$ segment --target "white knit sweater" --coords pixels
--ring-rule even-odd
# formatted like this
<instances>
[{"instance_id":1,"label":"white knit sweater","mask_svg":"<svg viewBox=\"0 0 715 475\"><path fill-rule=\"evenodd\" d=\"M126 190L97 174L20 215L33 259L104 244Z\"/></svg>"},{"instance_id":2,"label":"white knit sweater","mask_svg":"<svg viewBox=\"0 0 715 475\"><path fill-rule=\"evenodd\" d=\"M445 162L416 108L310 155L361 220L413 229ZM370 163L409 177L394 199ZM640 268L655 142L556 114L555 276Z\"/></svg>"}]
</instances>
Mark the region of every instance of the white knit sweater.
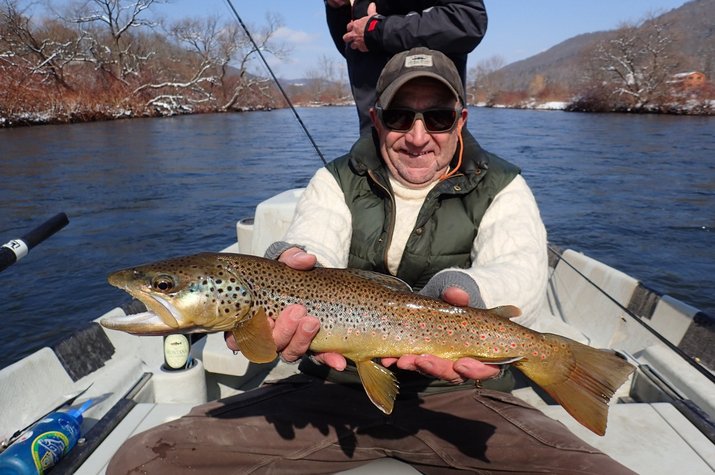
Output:
<instances>
[{"instance_id":1,"label":"white knit sweater","mask_svg":"<svg viewBox=\"0 0 715 475\"><path fill-rule=\"evenodd\" d=\"M467 269L454 269L469 275L477 284L487 307L511 304L522 308L522 316L514 321L533 328L545 309L547 275L546 232L533 194L523 178L519 175L496 196L484 215L471 251L473 265ZM288 243L303 245L308 252L315 254L322 266L341 268L347 267L352 228L351 216L338 183L328 170L323 167L315 174L298 203L294 219L284 239ZM412 231L420 208L430 188L416 190L408 189L391 180L397 207L397 220L388 255L388 267L391 272L396 272L407 238Z\"/></svg>"}]
</instances>

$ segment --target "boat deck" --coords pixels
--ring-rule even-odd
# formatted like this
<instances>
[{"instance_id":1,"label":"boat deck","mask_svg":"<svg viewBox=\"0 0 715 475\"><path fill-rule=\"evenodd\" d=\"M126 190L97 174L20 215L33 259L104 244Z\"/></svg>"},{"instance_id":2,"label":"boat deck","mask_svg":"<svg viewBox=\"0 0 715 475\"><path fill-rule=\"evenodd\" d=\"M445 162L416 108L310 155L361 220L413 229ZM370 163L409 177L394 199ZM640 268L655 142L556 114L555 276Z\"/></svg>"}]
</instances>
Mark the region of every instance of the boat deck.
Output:
<instances>
[{"instance_id":1,"label":"boat deck","mask_svg":"<svg viewBox=\"0 0 715 475\"><path fill-rule=\"evenodd\" d=\"M709 475L715 473L715 445L699 430L671 403L619 403L611 406L607 434L603 437L597 436L580 425L558 405L548 405L530 387L514 390L517 396L535 406L551 417L560 421L584 440L640 474L647 475L671 474L684 471L690 475ZM82 460L81 450L64 460L54 473L76 473L82 475L104 475L108 461L120 445L130 436L159 424L183 416L194 406L194 402L141 402L157 397L155 384L166 384L175 389L184 383L169 379L178 376L166 372L163 380L152 381L156 376L148 378L143 365L133 367L125 359L114 356L99 372L118 377L115 386L123 388L131 385L130 396L111 402L112 406L101 419L92 419L92 410L86 414L90 426L85 445L92 446L92 438L110 429L107 436ZM213 372L228 365L230 372L217 379L207 392L218 391L227 394L241 391L229 389L232 378L241 378L248 381L255 380L251 373L269 372L266 379L286 377L296 371L296 366L280 363L272 368L243 362L226 348L221 335L215 334L207 337L192 349L196 358L203 358L197 366L197 370ZM384 460L345 472L351 474L413 474L418 472L410 466L395 460ZM154 345L156 337L141 337L142 345ZM90 388L83 397L102 397ZM143 350L137 348L137 358L143 359ZM245 389L256 386L256 381L246 383ZM81 380L74 384L81 388L85 382ZM109 399L98 404L97 412ZM125 338L121 333L111 337ZM623 396L628 390L624 385Z\"/></svg>"}]
</instances>

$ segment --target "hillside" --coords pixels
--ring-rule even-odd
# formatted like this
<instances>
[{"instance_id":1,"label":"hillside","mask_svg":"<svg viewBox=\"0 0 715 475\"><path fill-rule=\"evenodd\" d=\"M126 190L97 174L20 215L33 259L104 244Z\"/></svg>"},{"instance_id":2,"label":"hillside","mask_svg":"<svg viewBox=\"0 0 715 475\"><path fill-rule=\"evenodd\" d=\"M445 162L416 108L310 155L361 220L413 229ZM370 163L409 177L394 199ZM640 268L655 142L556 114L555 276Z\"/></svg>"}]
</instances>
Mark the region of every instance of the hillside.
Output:
<instances>
[{"instance_id":1,"label":"hillside","mask_svg":"<svg viewBox=\"0 0 715 475\"><path fill-rule=\"evenodd\" d=\"M548 84L573 91L584 81L584 74L594 49L602 42L614 37L618 30L582 34L564 41L541 53L526 59L512 63L500 69L492 74L498 74L502 90L527 90L536 75L542 75ZM715 21L715 0L693 0L678 8L659 15L652 20L666 27L667 36L672 39L674 50L678 52L677 67L679 71L702 71L710 79L715 78ZM651 22L644 22L638 29L646 29Z\"/></svg>"}]
</instances>

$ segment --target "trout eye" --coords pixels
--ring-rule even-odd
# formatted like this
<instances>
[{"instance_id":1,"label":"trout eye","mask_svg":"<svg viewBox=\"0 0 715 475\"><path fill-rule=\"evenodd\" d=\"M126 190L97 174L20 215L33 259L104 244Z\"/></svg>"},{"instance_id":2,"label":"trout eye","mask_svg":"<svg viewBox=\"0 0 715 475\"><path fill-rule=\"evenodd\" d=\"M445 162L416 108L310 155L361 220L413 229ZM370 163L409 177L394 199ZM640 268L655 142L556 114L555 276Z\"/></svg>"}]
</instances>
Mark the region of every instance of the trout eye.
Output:
<instances>
[{"instance_id":1,"label":"trout eye","mask_svg":"<svg viewBox=\"0 0 715 475\"><path fill-rule=\"evenodd\" d=\"M169 292L174 289L176 285L175 281L173 277L168 275L158 275L152 279L151 285L153 289L162 292Z\"/></svg>"}]
</instances>

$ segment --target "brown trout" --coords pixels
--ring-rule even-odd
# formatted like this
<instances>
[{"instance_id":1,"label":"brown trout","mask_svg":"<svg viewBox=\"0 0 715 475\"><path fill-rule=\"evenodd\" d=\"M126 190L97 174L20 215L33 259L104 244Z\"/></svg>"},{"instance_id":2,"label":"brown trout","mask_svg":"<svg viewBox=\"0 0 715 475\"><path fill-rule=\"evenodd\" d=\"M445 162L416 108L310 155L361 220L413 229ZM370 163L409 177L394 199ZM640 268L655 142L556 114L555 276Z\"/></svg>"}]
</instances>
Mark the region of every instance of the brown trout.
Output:
<instances>
[{"instance_id":1,"label":"brown trout","mask_svg":"<svg viewBox=\"0 0 715 475\"><path fill-rule=\"evenodd\" d=\"M151 312L129 316L104 318L101 323L104 327L142 335L163 335L175 333L232 331L240 350L251 362L272 362L277 355L268 318L275 318L288 304L301 304L320 321L320 329L310 346L313 352L338 352L354 362L368 397L383 412L391 414L399 383L391 371L372 359L383 357L396 357L406 354L430 354L453 360L466 356L490 363L511 363L546 391L579 422L599 435L605 434L609 399L635 368L612 352L596 349L557 335L536 332L510 321L521 313L515 306L504 306L486 310L452 305L411 292L406 283L389 276L361 270L317 268L309 271L294 270L277 261L239 254L205 253L171 259L115 272L108 278L111 284L126 291L146 305Z\"/></svg>"}]
</instances>

